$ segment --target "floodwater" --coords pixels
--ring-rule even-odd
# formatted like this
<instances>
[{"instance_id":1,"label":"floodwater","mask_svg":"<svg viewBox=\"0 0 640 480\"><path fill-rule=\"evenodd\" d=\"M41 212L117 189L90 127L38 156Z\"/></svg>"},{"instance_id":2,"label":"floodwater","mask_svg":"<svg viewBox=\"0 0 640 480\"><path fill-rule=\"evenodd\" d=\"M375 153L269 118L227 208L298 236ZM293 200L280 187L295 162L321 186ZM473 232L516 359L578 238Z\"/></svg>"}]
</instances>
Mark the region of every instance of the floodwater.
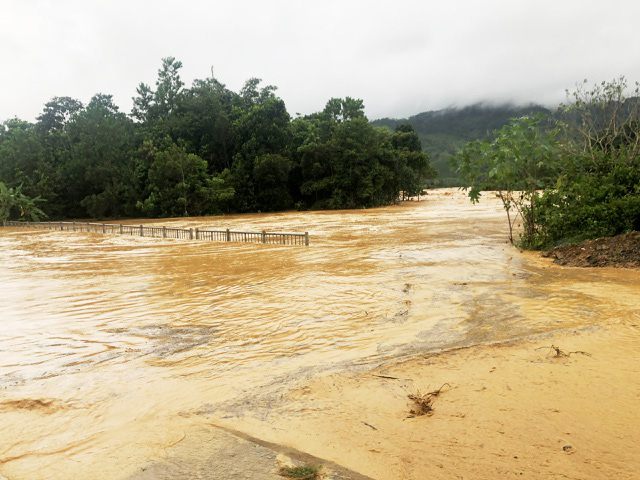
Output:
<instances>
[{"instance_id":1,"label":"floodwater","mask_svg":"<svg viewBox=\"0 0 640 480\"><path fill-rule=\"evenodd\" d=\"M498 202L489 198L474 206L456 190L432 192L424 201L371 210L267 214L163 220L156 225L225 228L240 230L310 232L310 247L190 241L0 228L0 474L10 478L124 478L163 454L198 425L200 414L232 409L240 412L283 393L293 381L327 371L369 367L429 351L526 337L530 334L608 322L640 322L640 273L622 269L579 269L558 267L532 253L520 253L506 242L506 224Z\"/></svg>"}]
</instances>

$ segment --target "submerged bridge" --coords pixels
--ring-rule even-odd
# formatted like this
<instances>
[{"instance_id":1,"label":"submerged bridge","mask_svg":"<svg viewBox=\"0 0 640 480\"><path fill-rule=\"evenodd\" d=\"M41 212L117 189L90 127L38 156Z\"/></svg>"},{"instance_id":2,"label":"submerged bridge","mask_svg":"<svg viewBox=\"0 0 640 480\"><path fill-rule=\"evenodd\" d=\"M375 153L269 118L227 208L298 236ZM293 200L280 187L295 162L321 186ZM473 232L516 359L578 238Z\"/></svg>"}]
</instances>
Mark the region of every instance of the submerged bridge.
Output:
<instances>
[{"instance_id":1,"label":"submerged bridge","mask_svg":"<svg viewBox=\"0 0 640 480\"><path fill-rule=\"evenodd\" d=\"M240 242L271 244L309 246L309 232L302 233L254 232L233 231L228 229L224 230L208 230L196 228L177 228L173 227L115 224L84 222L37 222L15 221L4 221L2 226L63 231L84 232L125 235L145 237L211 241Z\"/></svg>"}]
</instances>

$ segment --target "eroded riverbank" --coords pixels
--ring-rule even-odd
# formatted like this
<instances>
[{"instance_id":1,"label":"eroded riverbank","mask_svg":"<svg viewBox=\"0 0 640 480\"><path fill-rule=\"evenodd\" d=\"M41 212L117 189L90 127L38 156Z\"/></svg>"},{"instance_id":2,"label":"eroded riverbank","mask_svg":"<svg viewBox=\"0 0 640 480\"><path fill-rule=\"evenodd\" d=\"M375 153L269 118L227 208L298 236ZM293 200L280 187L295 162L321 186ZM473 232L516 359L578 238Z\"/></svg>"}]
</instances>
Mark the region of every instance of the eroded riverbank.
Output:
<instances>
[{"instance_id":1,"label":"eroded riverbank","mask_svg":"<svg viewBox=\"0 0 640 480\"><path fill-rule=\"evenodd\" d=\"M281 434L277 423L254 424L245 419L267 417L289 390L324 373L343 372L346 377L431 351L505 341L563 329L624 322L640 323L639 272L561 268L530 254L520 254L505 242L505 223L498 202L487 200L473 207L459 191L437 191L422 202L366 211L289 213L173 220L174 225L260 230L310 231L313 240L310 248L174 241L43 231L0 230L1 283L4 289L0 301L0 369L1 379L0 473L10 478L125 478L168 456L188 443L191 434L218 421L269 436L274 443L290 442L304 452L309 441ZM411 445L400 435L390 441L388 455L412 458ZM345 458L346 466L358 470L360 463ZM282 429L300 429L288 422ZM316 437L328 442L332 434Z\"/></svg>"}]
</instances>

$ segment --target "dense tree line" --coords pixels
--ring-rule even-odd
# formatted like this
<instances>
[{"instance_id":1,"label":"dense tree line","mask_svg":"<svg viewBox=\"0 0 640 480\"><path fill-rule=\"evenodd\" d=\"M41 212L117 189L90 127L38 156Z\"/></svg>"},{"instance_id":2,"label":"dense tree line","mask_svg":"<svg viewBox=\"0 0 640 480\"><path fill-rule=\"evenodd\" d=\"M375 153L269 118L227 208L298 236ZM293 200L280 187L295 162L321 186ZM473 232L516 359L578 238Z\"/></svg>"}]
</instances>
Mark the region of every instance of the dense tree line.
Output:
<instances>
[{"instance_id":1,"label":"dense tree line","mask_svg":"<svg viewBox=\"0 0 640 480\"><path fill-rule=\"evenodd\" d=\"M401 194L412 196L421 191L423 180L435 174L413 128L407 125L399 125L392 131L374 126L365 118L363 101L350 98L329 100L321 112L292 119L274 86L262 86L260 79L250 78L237 94L212 77L196 81L187 89L180 77L181 62L171 57L162 60L155 86L138 85L131 115L121 112L110 95L96 94L86 106L74 98L56 97L47 103L34 124L13 118L0 125L0 181L7 189L18 189L25 198L40 199L39 207L52 218L75 217L172 216L314 208L355 208L385 205L396 201ZM20 209L9 208L13 217Z\"/></svg>"}]
</instances>

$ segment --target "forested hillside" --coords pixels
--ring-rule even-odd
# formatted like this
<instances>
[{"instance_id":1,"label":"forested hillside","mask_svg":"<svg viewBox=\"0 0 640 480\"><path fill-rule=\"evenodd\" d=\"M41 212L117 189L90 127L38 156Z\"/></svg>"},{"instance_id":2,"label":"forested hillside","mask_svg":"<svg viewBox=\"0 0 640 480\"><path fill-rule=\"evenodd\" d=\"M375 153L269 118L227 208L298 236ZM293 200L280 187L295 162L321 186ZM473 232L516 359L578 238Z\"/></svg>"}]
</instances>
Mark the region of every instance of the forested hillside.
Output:
<instances>
[{"instance_id":1,"label":"forested hillside","mask_svg":"<svg viewBox=\"0 0 640 480\"><path fill-rule=\"evenodd\" d=\"M544 107L537 105L520 106L476 104L462 108L451 108L435 111L426 112L404 119L395 119L385 118L372 121L372 125L388 127L392 131L400 124L409 124L414 128L439 175L431 181L434 185L449 186L460 186L460 179L456 173L451 170L449 162L450 157L456 154L468 142L472 140L486 138L494 131L499 129L506 125L511 118L538 113L550 113Z\"/></svg>"},{"instance_id":2,"label":"forested hillside","mask_svg":"<svg viewBox=\"0 0 640 480\"><path fill-rule=\"evenodd\" d=\"M365 115L362 100L330 98L322 111L304 117L292 118L274 86L262 86L260 79L250 78L239 92L233 92L213 77L197 80L187 89L180 77L181 62L171 57L163 59L154 87L140 83L131 114L122 113L110 94L95 94L86 105L70 97L56 97L46 103L35 124L14 118L0 124L0 214L5 218L33 218L45 214L52 218L77 217L178 216L310 208L357 208L385 205L396 201L400 195L415 195L422 189L423 181L435 174L413 128L398 123L391 132L371 125Z\"/></svg>"}]
</instances>

